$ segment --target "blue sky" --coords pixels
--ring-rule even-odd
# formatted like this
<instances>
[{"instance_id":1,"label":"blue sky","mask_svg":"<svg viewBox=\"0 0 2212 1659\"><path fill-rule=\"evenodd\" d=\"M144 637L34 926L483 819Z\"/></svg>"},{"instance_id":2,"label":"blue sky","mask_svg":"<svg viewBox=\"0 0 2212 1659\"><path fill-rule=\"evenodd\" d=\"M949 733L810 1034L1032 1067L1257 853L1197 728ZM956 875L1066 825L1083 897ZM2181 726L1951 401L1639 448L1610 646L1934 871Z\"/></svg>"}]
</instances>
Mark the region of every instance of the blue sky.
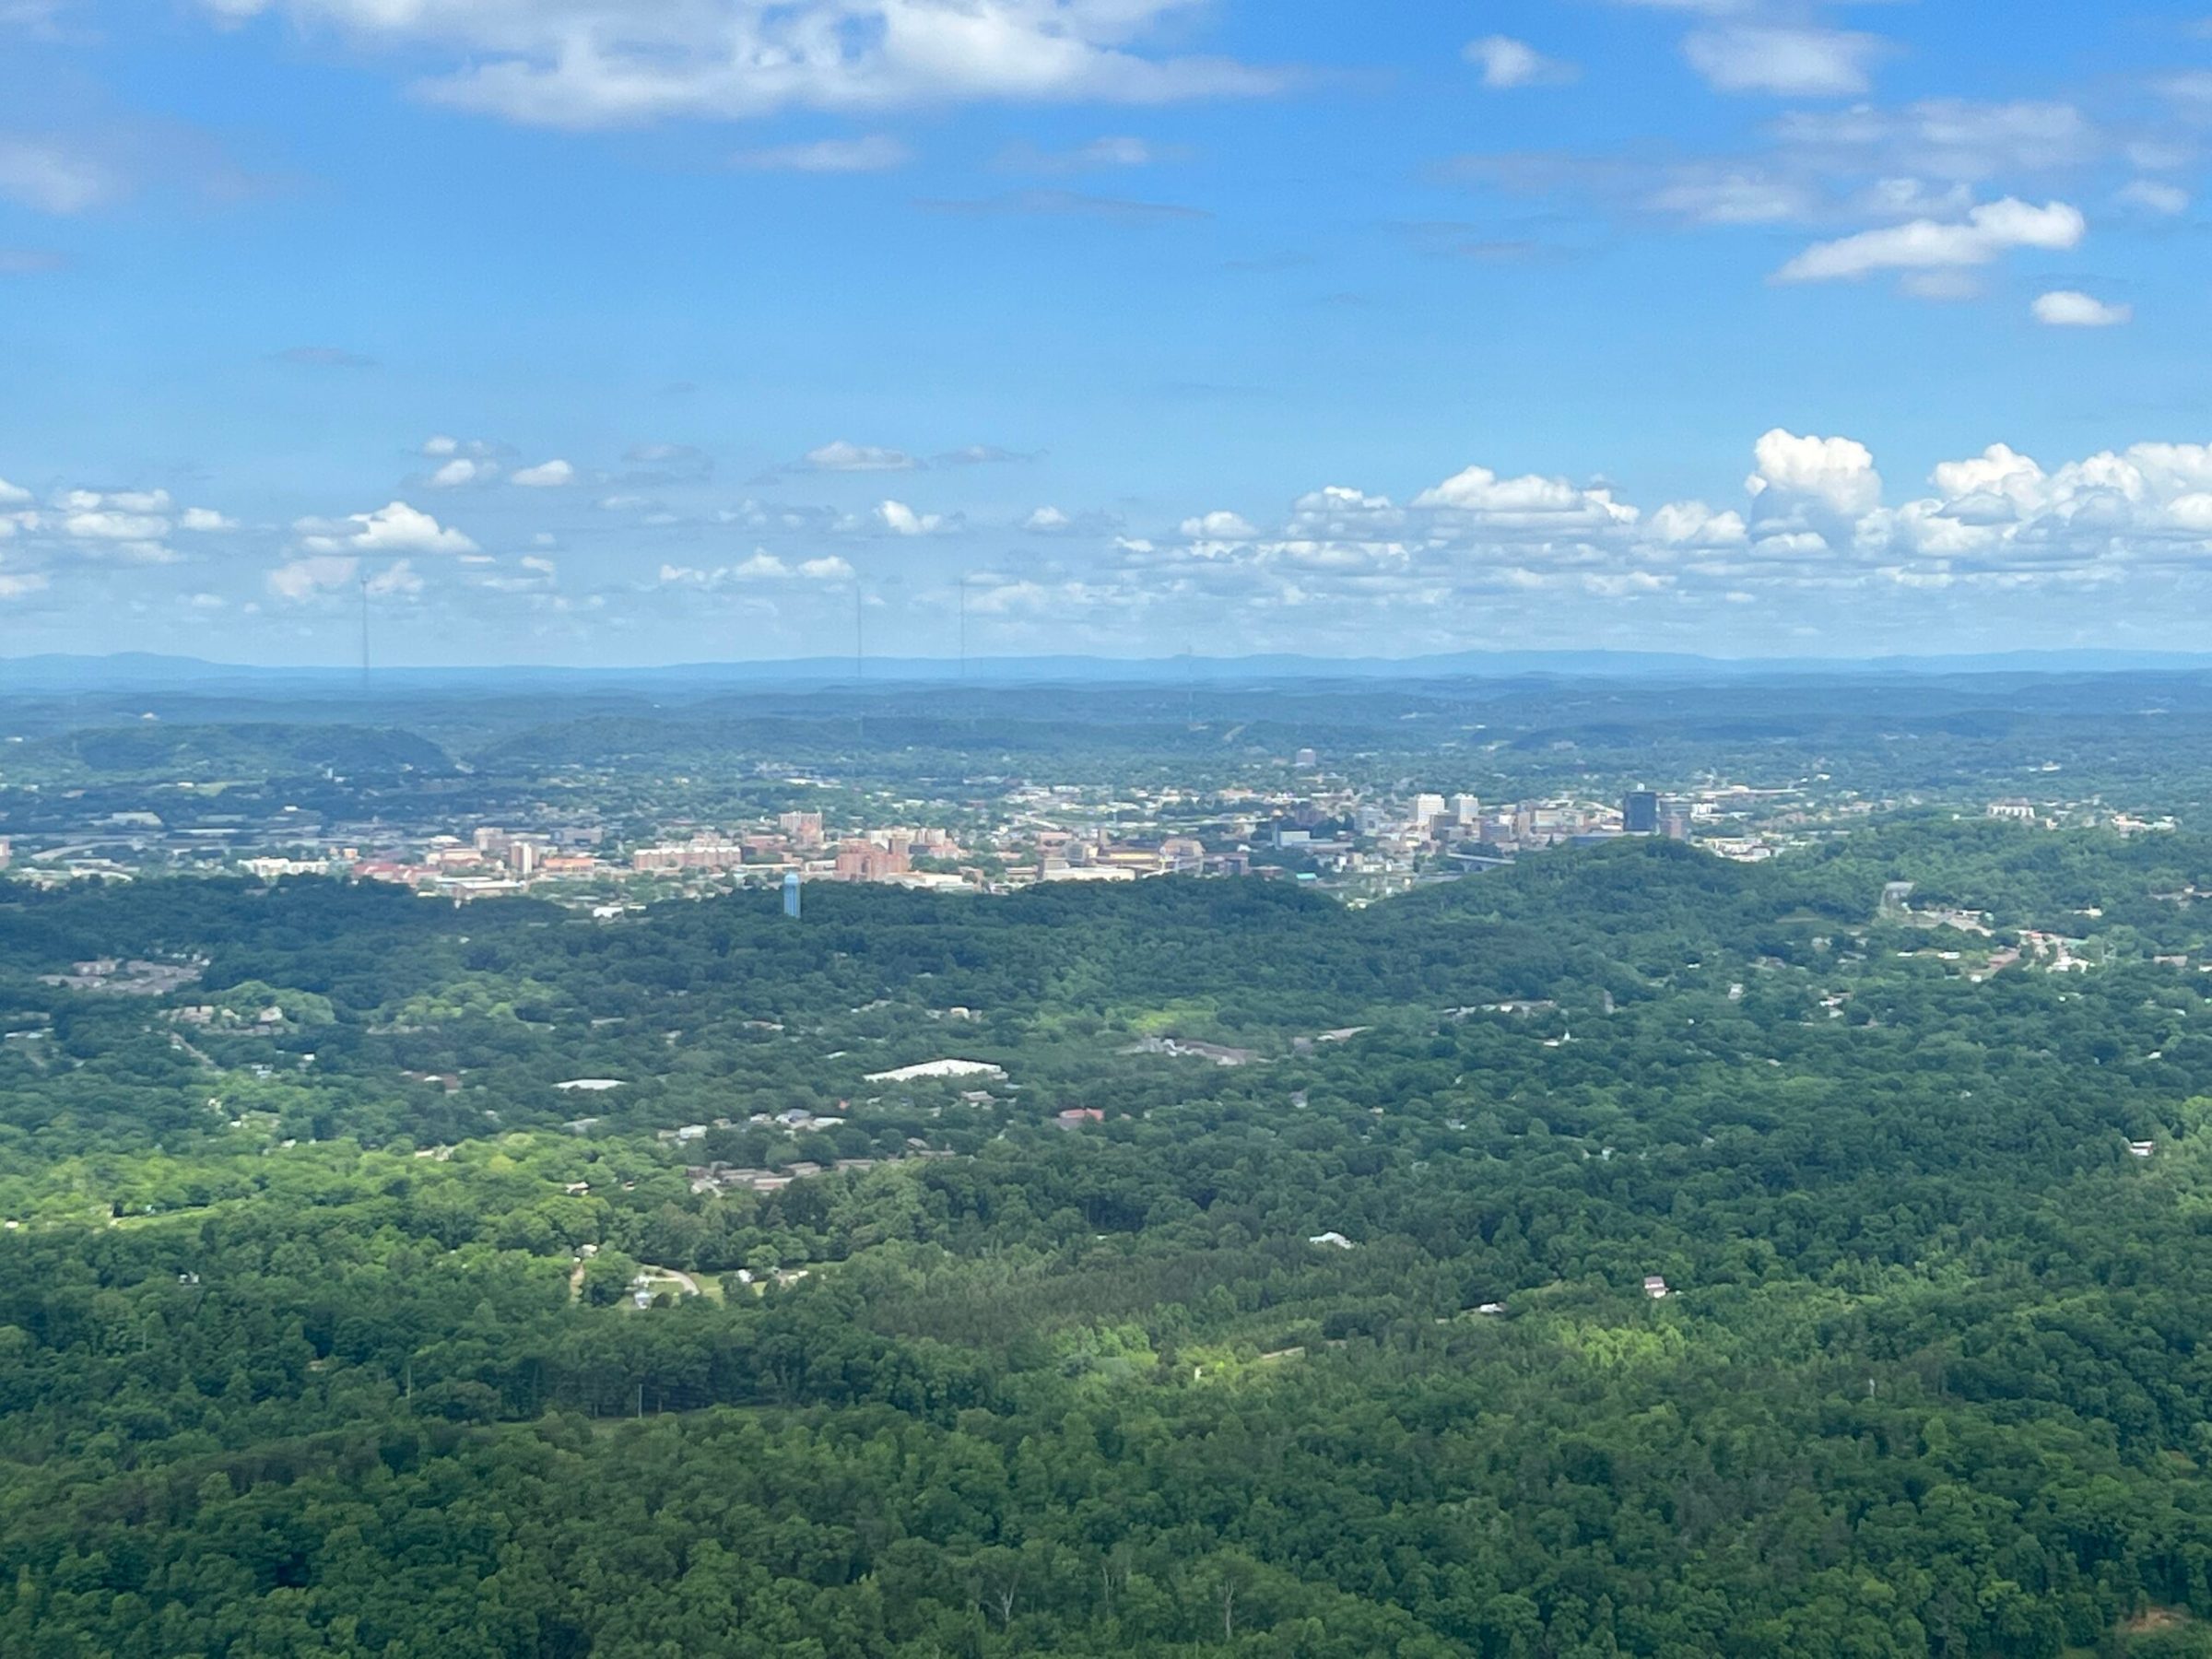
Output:
<instances>
[{"instance_id":1,"label":"blue sky","mask_svg":"<svg viewBox=\"0 0 2212 1659\"><path fill-rule=\"evenodd\" d=\"M2212 553L2211 293L2201 198L2212 132L2212 21L2185 6L1821 5L1795 0L0 0L0 654L134 648L274 663L347 660L366 582L381 656L413 662L649 662L844 652L859 597L874 651L949 654L965 602L971 651L1383 654L1499 646L1641 647L1752 654L2202 644Z\"/></svg>"}]
</instances>

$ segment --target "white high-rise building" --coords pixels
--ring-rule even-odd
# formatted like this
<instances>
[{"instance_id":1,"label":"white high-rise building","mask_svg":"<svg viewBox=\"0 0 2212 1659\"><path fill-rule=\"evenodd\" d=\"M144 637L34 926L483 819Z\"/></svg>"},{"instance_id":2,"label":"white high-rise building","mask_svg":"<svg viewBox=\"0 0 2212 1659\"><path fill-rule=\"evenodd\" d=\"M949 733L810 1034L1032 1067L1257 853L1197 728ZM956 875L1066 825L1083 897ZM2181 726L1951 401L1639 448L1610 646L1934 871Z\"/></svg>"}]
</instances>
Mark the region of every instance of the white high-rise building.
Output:
<instances>
[{"instance_id":1,"label":"white high-rise building","mask_svg":"<svg viewBox=\"0 0 2212 1659\"><path fill-rule=\"evenodd\" d=\"M1451 797L1450 813L1453 819L1458 826L1466 827L1478 823L1481 814L1481 806L1478 798L1469 794L1458 794Z\"/></svg>"},{"instance_id":2,"label":"white high-rise building","mask_svg":"<svg viewBox=\"0 0 2212 1659\"><path fill-rule=\"evenodd\" d=\"M1445 811L1445 801L1442 795L1435 794L1419 794L1414 799L1412 812L1414 826L1419 831L1428 832Z\"/></svg>"}]
</instances>

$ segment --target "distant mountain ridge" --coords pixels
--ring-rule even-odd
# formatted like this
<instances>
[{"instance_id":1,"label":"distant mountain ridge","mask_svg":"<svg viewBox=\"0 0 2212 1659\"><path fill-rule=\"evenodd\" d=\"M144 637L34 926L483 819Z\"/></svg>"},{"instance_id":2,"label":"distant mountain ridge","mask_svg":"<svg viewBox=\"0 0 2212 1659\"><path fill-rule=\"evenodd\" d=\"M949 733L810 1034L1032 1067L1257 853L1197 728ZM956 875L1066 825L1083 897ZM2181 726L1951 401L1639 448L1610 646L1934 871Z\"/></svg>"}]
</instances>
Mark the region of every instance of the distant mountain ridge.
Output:
<instances>
[{"instance_id":1,"label":"distant mountain ridge","mask_svg":"<svg viewBox=\"0 0 2212 1659\"><path fill-rule=\"evenodd\" d=\"M868 660L857 676L853 659L830 657L621 666L512 665L396 666L373 670L371 685L382 688L653 685L830 686L970 683L974 685L1241 683L1276 680L1378 681L1524 677L1715 681L1821 677L2086 675L2212 672L2212 653L2093 650L1844 658L1715 658L1686 653L1598 651L1466 652L1401 658L1342 658L1289 654L1129 658L1067 655L957 659L902 657ZM0 696L149 689L294 687L325 695L342 695L360 679L357 667L223 664L186 656L127 652L108 655L51 653L0 659Z\"/></svg>"}]
</instances>

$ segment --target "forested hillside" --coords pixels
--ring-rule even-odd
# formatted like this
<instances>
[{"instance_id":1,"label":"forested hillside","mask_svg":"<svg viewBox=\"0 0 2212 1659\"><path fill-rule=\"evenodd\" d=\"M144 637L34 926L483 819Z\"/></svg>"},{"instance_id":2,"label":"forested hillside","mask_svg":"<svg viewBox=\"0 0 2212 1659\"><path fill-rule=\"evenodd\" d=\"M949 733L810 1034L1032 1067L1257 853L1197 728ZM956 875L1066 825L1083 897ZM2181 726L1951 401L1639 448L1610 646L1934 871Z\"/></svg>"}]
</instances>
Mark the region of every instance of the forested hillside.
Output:
<instances>
[{"instance_id":1,"label":"forested hillside","mask_svg":"<svg viewBox=\"0 0 2212 1659\"><path fill-rule=\"evenodd\" d=\"M1565 853L1356 911L1274 883L1171 881L976 899L825 888L794 924L760 893L596 921L523 900L456 908L320 879L0 891L0 1650L28 1655L770 1655L834 1659L1065 1654L1966 1656L2212 1653L2212 841L1933 821L1887 825L1755 867L1645 841ZM184 982L149 994L53 982L98 958L168 964ZM961 1076L887 1075L953 1058Z\"/></svg>"}]
</instances>

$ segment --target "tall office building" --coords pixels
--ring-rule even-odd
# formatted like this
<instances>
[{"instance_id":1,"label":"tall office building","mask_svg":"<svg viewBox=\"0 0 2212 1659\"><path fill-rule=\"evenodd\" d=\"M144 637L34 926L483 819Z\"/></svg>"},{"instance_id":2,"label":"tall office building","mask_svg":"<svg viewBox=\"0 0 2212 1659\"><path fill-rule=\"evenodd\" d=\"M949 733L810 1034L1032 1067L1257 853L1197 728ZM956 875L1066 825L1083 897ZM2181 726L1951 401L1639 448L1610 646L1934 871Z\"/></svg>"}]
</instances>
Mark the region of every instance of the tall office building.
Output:
<instances>
[{"instance_id":1,"label":"tall office building","mask_svg":"<svg viewBox=\"0 0 2212 1659\"><path fill-rule=\"evenodd\" d=\"M782 885L784 915L796 920L801 915L802 899L802 885L800 874L795 870L786 871Z\"/></svg>"},{"instance_id":2,"label":"tall office building","mask_svg":"<svg viewBox=\"0 0 2212 1659\"><path fill-rule=\"evenodd\" d=\"M1443 816L1445 805L1443 796L1436 794L1420 794L1414 797L1412 814L1415 829L1423 833L1430 832L1436 819Z\"/></svg>"},{"instance_id":3,"label":"tall office building","mask_svg":"<svg viewBox=\"0 0 2212 1659\"><path fill-rule=\"evenodd\" d=\"M1660 828L1660 797L1656 791L1638 790L1628 793L1624 797L1622 805L1623 829L1629 834L1656 834Z\"/></svg>"},{"instance_id":4,"label":"tall office building","mask_svg":"<svg viewBox=\"0 0 2212 1659\"><path fill-rule=\"evenodd\" d=\"M1462 827L1470 827L1478 823L1481 813L1480 802L1477 796L1466 794L1458 794L1451 797L1449 811L1454 823Z\"/></svg>"}]
</instances>

